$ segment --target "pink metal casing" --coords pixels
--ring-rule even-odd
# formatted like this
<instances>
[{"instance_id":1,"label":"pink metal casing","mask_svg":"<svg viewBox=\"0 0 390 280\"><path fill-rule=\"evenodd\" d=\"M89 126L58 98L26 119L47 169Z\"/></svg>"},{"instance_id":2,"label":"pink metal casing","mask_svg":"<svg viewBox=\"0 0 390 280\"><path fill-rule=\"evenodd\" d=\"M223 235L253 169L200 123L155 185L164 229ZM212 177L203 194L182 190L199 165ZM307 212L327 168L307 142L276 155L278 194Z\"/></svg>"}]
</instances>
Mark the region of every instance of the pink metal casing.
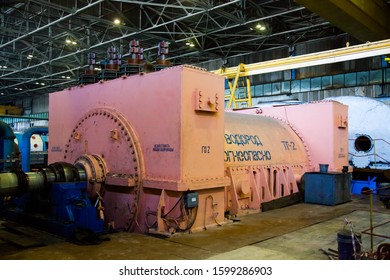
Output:
<instances>
[{"instance_id":1,"label":"pink metal casing","mask_svg":"<svg viewBox=\"0 0 390 280\"><path fill-rule=\"evenodd\" d=\"M268 107L250 109L242 111L242 113L276 117L289 123L297 132L309 149L311 171L319 171L319 164L329 164L329 171L341 172L344 166L348 166L348 107L338 102L332 101L323 101L296 105Z\"/></svg>"},{"instance_id":2,"label":"pink metal casing","mask_svg":"<svg viewBox=\"0 0 390 280\"><path fill-rule=\"evenodd\" d=\"M238 111L234 112L225 112L225 166L227 174L232 181L227 191L226 201L227 209L231 214L241 214L259 211L262 203L290 195L299 191L298 184L303 174L309 170L309 161L306 147L298 136L288 124L275 118L242 114Z\"/></svg>"},{"instance_id":3,"label":"pink metal casing","mask_svg":"<svg viewBox=\"0 0 390 280\"><path fill-rule=\"evenodd\" d=\"M49 163L63 161L74 163L84 154L97 155L105 160L108 174L106 179L115 186L106 186L104 197L106 217L113 228L130 228L130 224L142 231L146 229L145 224L153 224L155 211L162 211L162 215L172 208L184 191L195 190L199 192L199 216L194 227L200 227L206 224L223 221L224 205L223 206L224 186L230 182L224 175L223 141L224 127L223 93L224 78L210 73L189 67L181 66L143 75L133 76L52 93L49 102L50 119L49 128L51 133L49 156ZM210 195L217 204L210 206L211 216L205 214L205 202ZM99 185L93 192L100 191Z\"/></svg>"},{"instance_id":4,"label":"pink metal casing","mask_svg":"<svg viewBox=\"0 0 390 280\"><path fill-rule=\"evenodd\" d=\"M235 215L261 210L261 203L282 197L298 191L298 183L305 172L318 169L318 163L329 164L330 171L340 171L348 162L347 107L335 102L325 102L293 106L251 109L224 114L224 78L194 67L178 66L148 74L125 77L86 86L77 87L51 94L49 101L50 120L49 124L50 136L49 163L64 161L84 167L88 183L88 192L92 200L99 200L99 213L109 227L128 230L156 232L168 235L179 230L198 229L223 222L225 212ZM198 192L198 206L185 210L183 202L187 192Z\"/></svg>"}]
</instances>

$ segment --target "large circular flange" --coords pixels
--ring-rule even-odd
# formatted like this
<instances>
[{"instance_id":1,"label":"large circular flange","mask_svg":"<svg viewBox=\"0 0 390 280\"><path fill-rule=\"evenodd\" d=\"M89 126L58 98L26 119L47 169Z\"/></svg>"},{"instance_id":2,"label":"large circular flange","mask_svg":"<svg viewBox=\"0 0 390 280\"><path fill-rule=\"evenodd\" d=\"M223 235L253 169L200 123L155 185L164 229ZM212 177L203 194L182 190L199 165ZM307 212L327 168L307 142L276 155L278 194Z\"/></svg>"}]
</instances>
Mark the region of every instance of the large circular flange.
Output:
<instances>
[{"instance_id":1,"label":"large circular flange","mask_svg":"<svg viewBox=\"0 0 390 280\"><path fill-rule=\"evenodd\" d=\"M81 175L82 179L87 180L88 182L87 192L91 200L95 201L101 194L102 189L102 183L104 182L107 171L107 167L105 161L101 156L97 155L92 155L86 154L79 157L75 162L75 166L82 170Z\"/></svg>"},{"instance_id":2,"label":"large circular flange","mask_svg":"<svg viewBox=\"0 0 390 280\"><path fill-rule=\"evenodd\" d=\"M138 140L134 131L126 119L119 113L109 108L96 108L86 113L78 122L75 126L68 140L64 154L64 161L75 163L83 166L89 182L89 192L93 199L97 193L103 198L105 213L105 220L107 225L115 229L123 229L132 230L135 226L138 215L138 207L141 184L141 178L143 167L143 162ZM101 184L96 181L104 181L108 176L115 177L124 177L133 178L136 183L130 186Z\"/></svg>"},{"instance_id":3,"label":"large circular flange","mask_svg":"<svg viewBox=\"0 0 390 280\"><path fill-rule=\"evenodd\" d=\"M352 156L352 163L354 167L361 168L365 168L369 166L370 162L370 158L367 154L367 153L361 151L359 152L358 152Z\"/></svg>"}]
</instances>

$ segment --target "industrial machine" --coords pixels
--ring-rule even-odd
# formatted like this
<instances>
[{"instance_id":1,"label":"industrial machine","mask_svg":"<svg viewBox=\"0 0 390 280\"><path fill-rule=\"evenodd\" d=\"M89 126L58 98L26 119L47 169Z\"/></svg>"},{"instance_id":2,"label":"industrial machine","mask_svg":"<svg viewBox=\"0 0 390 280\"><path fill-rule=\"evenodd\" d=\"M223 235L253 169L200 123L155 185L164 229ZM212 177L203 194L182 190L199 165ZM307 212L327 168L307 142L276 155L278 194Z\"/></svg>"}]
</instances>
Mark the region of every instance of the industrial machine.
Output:
<instances>
[{"instance_id":1,"label":"industrial machine","mask_svg":"<svg viewBox=\"0 0 390 280\"><path fill-rule=\"evenodd\" d=\"M341 172L348 164L347 107L337 102L322 102L292 106L224 112L224 78L199 68L188 66L176 66L152 73L122 77L117 79L69 89L51 94L49 104L50 119L49 126L50 136L49 163L51 167L37 172L0 174L0 195L13 196L21 192L31 192L44 186L57 197L67 197L62 205L53 202L51 214L68 213L57 218L58 222L76 223L76 216L92 219L92 226L88 222L81 226L96 230L98 224L97 220L103 221L106 229L146 232L168 235L183 231L193 231L224 223L228 218L249 213L260 212L262 203L289 196L299 191L302 176L307 172L319 170L319 164L328 164L330 172ZM83 199L72 199L66 194L77 188L76 198L88 196L89 204ZM89 214L69 215L77 210ZM94 210L94 215L90 215L91 206ZM59 187L64 195L59 195Z\"/></svg>"},{"instance_id":2,"label":"industrial machine","mask_svg":"<svg viewBox=\"0 0 390 280\"><path fill-rule=\"evenodd\" d=\"M349 126L348 134L349 142L349 161L353 169L352 193L359 194L367 190L375 191L380 184L390 182L390 143L389 141L390 129L383 121L388 116L390 116L390 106L380 101L371 98L359 96L343 96L339 97L332 97L328 99L339 102L348 106Z\"/></svg>"}]
</instances>

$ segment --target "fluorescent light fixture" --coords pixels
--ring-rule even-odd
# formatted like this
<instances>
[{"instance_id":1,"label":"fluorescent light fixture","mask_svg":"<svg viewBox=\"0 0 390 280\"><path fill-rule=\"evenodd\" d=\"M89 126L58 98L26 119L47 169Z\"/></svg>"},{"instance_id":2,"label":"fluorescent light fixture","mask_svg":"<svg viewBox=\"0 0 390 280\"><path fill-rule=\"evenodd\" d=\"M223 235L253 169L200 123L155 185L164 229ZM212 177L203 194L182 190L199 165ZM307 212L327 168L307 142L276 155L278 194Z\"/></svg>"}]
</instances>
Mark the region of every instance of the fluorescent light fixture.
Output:
<instances>
[{"instance_id":1,"label":"fluorescent light fixture","mask_svg":"<svg viewBox=\"0 0 390 280\"><path fill-rule=\"evenodd\" d=\"M261 31L267 30L266 29L265 25L263 25L259 23L256 25L256 29L260 30Z\"/></svg>"}]
</instances>

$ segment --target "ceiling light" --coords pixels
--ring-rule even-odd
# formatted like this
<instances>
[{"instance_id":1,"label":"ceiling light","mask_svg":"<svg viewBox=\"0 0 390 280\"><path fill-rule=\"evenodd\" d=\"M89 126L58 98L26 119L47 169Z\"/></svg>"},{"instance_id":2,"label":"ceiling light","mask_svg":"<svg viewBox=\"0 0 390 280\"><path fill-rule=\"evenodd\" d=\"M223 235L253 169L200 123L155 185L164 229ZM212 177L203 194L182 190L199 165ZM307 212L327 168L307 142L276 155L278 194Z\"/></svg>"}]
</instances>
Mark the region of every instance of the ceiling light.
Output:
<instances>
[{"instance_id":1,"label":"ceiling light","mask_svg":"<svg viewBox=\"0 0 390 280\"><path fill-rule=\"evenodd\" d=\"M43 86L46 84L44 83L39 83Z\"/></svg>"},{"instance_id":2,"label":"ceiling light","mask_svg":"<svg viewBox=\"0 0 390 280\"><path fill-rule=\"evenodd\" d=\"M77 45L77 42L70 38L67 38L65 42L67 43L65 44L71 45L69 44L76 45Z\"/></svg>"},{"instance_id":3,"label":"ceiling light","mask_svg":"<svg viewBox=\"0 0 390 280\"><path fill-rule=\"evenodd\" d=\"M101 68L95 67L94 70L99 71L101 70Z\"/></svg>"},{"instance_id":4,"label":"ceiling light","mask_svg":"<svg viewBox=\"0 0 390 280\"><path fill-rule=\"evenodd\" d=\"M0 64L0 69L3 68L3 69L7 69L7 66L1 66Z\"/></svg>"},{"instance_id":5,"label":"ceiling light","mask_svg":"<svg viewBox=\"0 0 390 280\"><path fill-rule=\"evenodd\" d=\"M62 76L60 77L65 79L66 77L67 76Z\"/></svg>"},{"instance_id":6,"label":"ceiling light","mask_svg":"<svg viewBox=\"0 0 390 280\"><path fill-rule=\"evenodd\" d=\"M37 85L39 85L39 82L34 83Z\"/></svg>"},{"instance_id":7,"label":"ceiling light","mask_svg":"<svg viewBox=\"0 0 390 280\"><path fill-rule=\"evenodd\" d=\"M33 57L33 55L29 54L27 57L27 59L32 59Z\"/></svg>"},{"instance_id":8,"label":"ceiling light","mask_svg":"<svg viewBox=\"0 0 390 280\"><path fill-rule=\"evenodd\" d=\"M267 28L263 25L259 23L256 25L256 29L260 30L261 31L267 30L265 29Z\"/></svg>"},{"instance_id":9,"label":"ceiling light","mask_svg":"<svg viewBox=\"0 0 390 280\"><path fill-rule=\"evenodd\" d=\"M189 46L192 47L194 47L196 45L192 42L190 42Z\"/></svg>"},{"instance_id":10,"label":"ceiling light","mask_svg":"<svg viewBox=\"0 0 390 280\"><path fill-rule=\"evenodd\" d=\"M114 21L113 21L115 25L118 25L122 22L118 19L114 19Z\"/></svg>"},{"instance_id":11,"label":"ceiling light","mask_svg":"<svg viewBox=\"0 0 390 280\"><path fill-rule=\"evenodd\" d=\"M3 91L2 93L1 91L0 95L4 95Z\"/></svg>"},{"instance_id":12,"label":"ceiling light","mask_svg":"<svg viewBox=\"0 0 390 280\"><path fill-rule=\"evenodd\" d=\"M68 79L70 79L70 76L65 77Z\"/></svg>"},{"instance_id":13,"label":"ceiling light","mask_svg":"<svg viewBox=\"0 0 390 280\"><path fill-rule=\"evenodd\" d=\"M186 45L189 46L190 44L190 42L186 42Z\"/></svg>"}]
</instances>

